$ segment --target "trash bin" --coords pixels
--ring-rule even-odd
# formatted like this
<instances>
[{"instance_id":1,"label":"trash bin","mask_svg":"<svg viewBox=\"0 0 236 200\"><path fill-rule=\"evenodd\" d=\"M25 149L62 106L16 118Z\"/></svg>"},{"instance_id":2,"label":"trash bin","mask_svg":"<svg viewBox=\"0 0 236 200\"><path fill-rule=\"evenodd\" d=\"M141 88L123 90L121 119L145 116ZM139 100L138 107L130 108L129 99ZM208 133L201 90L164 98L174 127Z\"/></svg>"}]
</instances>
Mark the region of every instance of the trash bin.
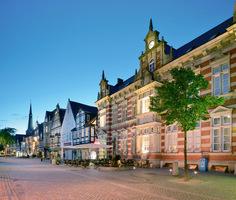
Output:
<instances>
[{"instance_id":1,"label":"trash bin","mask_svg":"<svg viewBox=\"0 0 236 200\"><path fill-rule=\"evenodd\" d=\"M199 170L202 172L206 172L208 169L208 159L206 158L202 158L200 159L200 163Z\"/></svg>"}]
</instances>

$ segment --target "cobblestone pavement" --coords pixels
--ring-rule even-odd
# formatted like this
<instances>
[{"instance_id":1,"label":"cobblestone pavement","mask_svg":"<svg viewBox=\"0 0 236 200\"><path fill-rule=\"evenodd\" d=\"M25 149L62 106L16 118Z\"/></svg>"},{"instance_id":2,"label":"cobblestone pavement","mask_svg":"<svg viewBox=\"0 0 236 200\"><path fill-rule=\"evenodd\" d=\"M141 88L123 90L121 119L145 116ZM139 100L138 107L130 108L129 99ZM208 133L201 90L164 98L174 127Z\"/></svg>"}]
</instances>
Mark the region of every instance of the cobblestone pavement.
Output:
<instances>
[{"instance_id":1,"label":"cobblestone pavement","mask_svg":"<svg viewBox=\"0 0 236 200\"><path fill-rule=\"evenodd\" d=\"M139 200L143 199L158 200L236 200L236 177L217 174L212 174L208 173L195 176L192 180L186 183L182 179L170 176L167 169L142 169L123 171L114 171L104 172L93 169L84 169L65 166L53 166L46 162L41 163L38 159L28 159L0 158L0 200L89 200L130 200L135 199Z\"/></svg>"}]
</instances>

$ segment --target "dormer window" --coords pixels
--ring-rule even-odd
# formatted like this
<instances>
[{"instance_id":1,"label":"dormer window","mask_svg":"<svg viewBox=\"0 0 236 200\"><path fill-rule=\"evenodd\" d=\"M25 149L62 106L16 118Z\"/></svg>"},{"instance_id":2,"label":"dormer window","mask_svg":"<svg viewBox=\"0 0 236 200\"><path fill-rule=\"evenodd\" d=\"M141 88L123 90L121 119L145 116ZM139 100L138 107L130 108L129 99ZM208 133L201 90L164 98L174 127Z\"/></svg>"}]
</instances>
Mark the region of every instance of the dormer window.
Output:
<instances>
[{"instance_id":1,"label":"dormer window","mask_svg":"<svg viewBox=\"0 0 236 200\"><path fill-rule=\"evenodd\" d=\"M153 59L152 59L149 64L149 70L150 72L154 72L155 68L155 64Z\"/></svg>"}]
</instances>

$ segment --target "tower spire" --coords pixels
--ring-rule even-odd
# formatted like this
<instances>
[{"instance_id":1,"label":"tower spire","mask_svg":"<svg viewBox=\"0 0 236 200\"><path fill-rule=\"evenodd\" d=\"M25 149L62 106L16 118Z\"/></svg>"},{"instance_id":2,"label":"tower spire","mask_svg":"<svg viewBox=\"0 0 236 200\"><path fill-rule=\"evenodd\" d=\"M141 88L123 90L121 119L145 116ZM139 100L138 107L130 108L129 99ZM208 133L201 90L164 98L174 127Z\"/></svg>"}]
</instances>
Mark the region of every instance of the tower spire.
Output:
<instances>
[{"instance_id":1,"label":"tower spire","mask_svg":"<svg viewBox=\"0 0 236 200\"><path fill-rule=\"evenodd\" d=\"M107 79L105 77L104 69L102 72L102 80L103 80Z\"/></svg>"},{"instance_id":2,"label":"tower spire","mask_svg":"<svg viewBox=\"0 0 236 200\"><path fill-rule=\"evenodd\" d=\"M32 104L30 102L30 108L29 115L32 115Z\"/></svg>"},{"instance_id":3,"label":"tower spire","mask_svg":"<svg viewBox=\"0 0 236 200\"><path fill-rule=\"evenodd\" d=\"M26 134L27 136L32 134L33 132L33 119L32 110L32 106L30 102L29 116L28 119L28 127L26 131Z\"/></svg>"},{"instance_id":4,"label":"tower spire","mask_svg":"<svg viewBox=\"0 0 236 200\"><path fill-rule=\"evenodd\" d=\"M150 18L149 29L149 31L153 31L153 27L152 18Z\"/></svg>"}]
</instances>

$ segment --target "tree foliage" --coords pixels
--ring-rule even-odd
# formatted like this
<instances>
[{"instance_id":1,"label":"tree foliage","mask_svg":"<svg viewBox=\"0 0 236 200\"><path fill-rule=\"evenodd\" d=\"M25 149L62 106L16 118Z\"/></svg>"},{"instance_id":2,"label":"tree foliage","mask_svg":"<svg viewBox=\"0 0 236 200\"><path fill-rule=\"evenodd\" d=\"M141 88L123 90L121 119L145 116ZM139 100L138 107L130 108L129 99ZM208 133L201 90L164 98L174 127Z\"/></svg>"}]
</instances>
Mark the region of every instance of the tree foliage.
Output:
<instances>
[{"instance_id":1,"label":"tree foliage","mask_svg":"<svg viewBox=\"0 0 236 200\"><path fill-rule=\"evenodd\" d=\"M0 129L0 144L4 146L5 147L7 145L13 144L15 142L14 137L16 130L17 129L11 128L3 128L5 129Z\"/></svg>"},{"instance_id":2,"label":"tree foliage","mask_svg":"<svg viewBox=\"0 0 236 200\"><path fill-rule=\"evenodd\" d=\"M225 99L209 95L201 96L200 91L208 87L208 81L200 74L196 75L191 69L187 68L181 68L179 69L175 68L171 70L171 73L173 80L168 82L164 82L161 87L156 88L157 96L151 97L150 110L154 111L163 116L167 125L177 122L180 127L185 131L194 130L197 122L202 119L204 120L208 118L208 109L222 104L223 104Z\"/></svg>"},{"instance_id":3,"label":"tree foliage","mask_svg":"<svg viewBox=\"0 0 236 200\"><path fill-rule=\"evenodd\" d=\"M4 147L1 143L0 146L0 152L4 150Z\"/></svg>"}]
</instances>

